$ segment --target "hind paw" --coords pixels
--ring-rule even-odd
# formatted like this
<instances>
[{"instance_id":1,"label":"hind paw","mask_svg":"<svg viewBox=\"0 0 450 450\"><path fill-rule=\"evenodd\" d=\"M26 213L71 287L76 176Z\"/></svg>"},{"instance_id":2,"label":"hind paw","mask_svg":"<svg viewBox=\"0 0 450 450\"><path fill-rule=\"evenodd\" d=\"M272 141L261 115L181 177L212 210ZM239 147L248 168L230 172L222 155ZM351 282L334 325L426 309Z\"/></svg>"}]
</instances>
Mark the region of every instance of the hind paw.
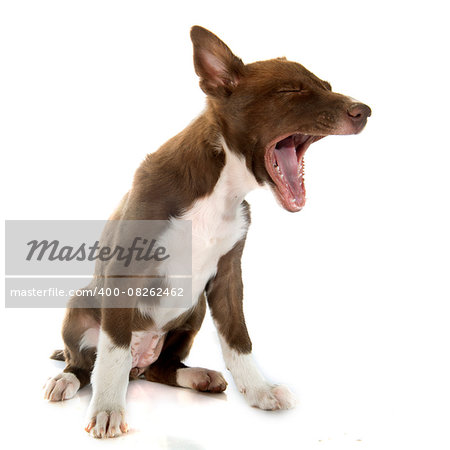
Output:
<instances>
[{"instance_id":1,"label":"hind paw","mask_svg":"<svg viewBox=\"0 0 450 450\"><path fill-rule=\"evenodd\" d=\"M80 385L79 381L75 375L71 373L67 373L63 372L52 378L48 380L48 381L44 387L44 398L50 401L60 401L69 399L73 397L79 389Z\"/></svg>"},{"instance_id":2,"label":"hind paw","mask_svg":"<svg viewBox=\"0 0 450 450\"><path fill-rule=\"evenodd\" d=\"M179 386L193 389L204 392L222 392L227 388L227 383L222 374L219 372L202 368L182 368L177 370L177 375L176 379Z\"/></svg>"}]
</instances>

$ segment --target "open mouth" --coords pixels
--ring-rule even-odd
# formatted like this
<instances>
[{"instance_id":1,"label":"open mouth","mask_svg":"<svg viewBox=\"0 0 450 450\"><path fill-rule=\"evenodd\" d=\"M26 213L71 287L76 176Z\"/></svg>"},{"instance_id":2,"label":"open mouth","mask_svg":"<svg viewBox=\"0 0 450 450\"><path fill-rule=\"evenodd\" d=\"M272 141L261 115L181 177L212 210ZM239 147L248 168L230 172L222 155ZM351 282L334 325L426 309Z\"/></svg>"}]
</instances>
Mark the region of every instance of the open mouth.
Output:
<instances>
[{"instance_id":1,"label":"open mouth","mask_svg":"<svg viewBox=\"0 0 450 450\"><path fill-rule=\"evenodd\" d=\"M275 185L275 191L284 208L291 212L297 212L305 205L306 197L304 182L304 155L309 146L324 136L317 136L298 133L282 136L268 146L265 153L265 161L266 169Z\"/></svg>"}]
</instances>

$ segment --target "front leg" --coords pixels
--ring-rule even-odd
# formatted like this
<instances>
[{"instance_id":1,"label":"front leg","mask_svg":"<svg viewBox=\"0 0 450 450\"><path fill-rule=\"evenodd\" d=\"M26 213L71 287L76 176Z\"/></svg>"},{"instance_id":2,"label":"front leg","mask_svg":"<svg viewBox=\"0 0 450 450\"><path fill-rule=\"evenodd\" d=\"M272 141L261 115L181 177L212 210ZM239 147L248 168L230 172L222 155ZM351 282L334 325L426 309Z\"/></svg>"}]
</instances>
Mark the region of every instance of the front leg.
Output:
<instances>
[{"instance_id":1,"label":"front leg","mask_svg":"<svg viewBox=\"0 0 450 450\"><path fill-rule=\"evenodd\" d=\"M216 276L210 281L207 287L207 299L219 336L226 366L230 371L239 390L244 396L250 405L266 410L287 409L292 408L295 402L292 393L285 387L268 383L255 364L252 354L252 344L246 327L243 309L243 287L241 273L241 260L245 239L243 239L228 253L219 260Z\"/></svg>"},{"instance_id":2,"label":"front leg","mask_svg":"<svg viewBox=\"0 0 450 450\"><path fill-rule=\"evenodd\" d=\"M97 347L97 356L91 378L93 393L88 410L88 424L85 430L97 438L114 437L121 433L126 433L128 428L125 419L125 409L126 395L132 362L130 345L131 341L131 320L132 308L120 309L104 309L102 313L102 324Z\"/></svg>"}]
</instances>

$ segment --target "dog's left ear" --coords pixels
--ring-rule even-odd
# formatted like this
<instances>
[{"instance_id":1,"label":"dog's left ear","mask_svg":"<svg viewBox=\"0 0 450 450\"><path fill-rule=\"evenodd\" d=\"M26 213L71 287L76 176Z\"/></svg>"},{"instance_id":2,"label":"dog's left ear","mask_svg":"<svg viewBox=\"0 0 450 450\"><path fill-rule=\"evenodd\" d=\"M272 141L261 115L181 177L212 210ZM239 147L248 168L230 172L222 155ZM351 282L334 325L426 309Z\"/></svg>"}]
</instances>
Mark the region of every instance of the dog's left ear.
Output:
<instances>
[{"instance_id":1,"label":"dog's left ear","mask_svg":"<svg viewBox=\"0 0 450 450\"><path fill-rule=\"evenodd\" d=\"M193 43L194 53L194 65L196 73L200 78L200 87L206 94L217 97L220 96L228 96L238 84L240 79L243 75L245 66L241 60L233 54L226 44L221 41L217 36L204 28L199 26L194 26L191 30L191 39Z\"/></svg>"}]
</instances>

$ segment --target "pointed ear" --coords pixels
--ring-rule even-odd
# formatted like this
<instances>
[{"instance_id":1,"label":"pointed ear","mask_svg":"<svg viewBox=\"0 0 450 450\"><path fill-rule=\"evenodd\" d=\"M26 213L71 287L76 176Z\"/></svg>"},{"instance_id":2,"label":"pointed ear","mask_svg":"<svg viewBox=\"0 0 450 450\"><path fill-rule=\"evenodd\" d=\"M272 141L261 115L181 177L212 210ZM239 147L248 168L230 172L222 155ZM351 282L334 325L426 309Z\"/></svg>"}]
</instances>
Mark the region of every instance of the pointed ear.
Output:
<instances>
[{"instance_id":1,"label":"pointed ear","mask_svg":"<svg viewBox=\"0 0 450 450\"><path fill-rule=\"evenodd\" d=\"M244 65L242 61L231 52L231 51L219 38L209 31L199 26L194 26L191 30L191 39L193 44L194 54L194 65L196 73L200 78L200 88L207 94L213 96L226 96L230 94L237 85L244 72Z\"/></svg>"}]
</instances>

